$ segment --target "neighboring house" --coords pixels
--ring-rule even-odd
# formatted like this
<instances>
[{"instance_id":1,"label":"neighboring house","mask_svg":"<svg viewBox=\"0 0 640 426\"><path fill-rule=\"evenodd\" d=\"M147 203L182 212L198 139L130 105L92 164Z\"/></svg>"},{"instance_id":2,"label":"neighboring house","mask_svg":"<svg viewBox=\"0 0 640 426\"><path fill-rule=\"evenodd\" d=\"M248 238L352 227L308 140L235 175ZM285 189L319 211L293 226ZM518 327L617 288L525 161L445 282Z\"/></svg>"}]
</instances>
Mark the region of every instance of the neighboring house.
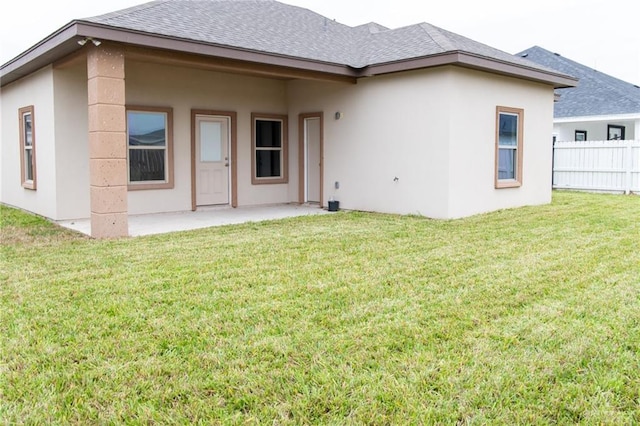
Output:
<instances>
[{"instance_id":1,"label":"neighboring house","mask_svg":"<svg viewBox=\"0 0 640 426\"><path fill-rule=\"evenodd\" d=\"M596 141L613 140L640 140L640 87L623 81L541 48L535 46L517 54L517 55L541 65L578 78L580 84L576 87L557 89L559 97L554 109L554 140L563 141L577 141L592 140Z\"/></svg>"},{"instance_id":2,"label":"neighboring house","mask_svg":"<svg viewBox=\"0 0 640 426\"><path fill-rule=\"evenodd\" d=\"M94 237L116 237L128 234L128 215L187 210L207 205L252 205L312 201L323 207L332 196L346 209L421 215L436 218L456 218L504 208L546 203L551 199L551 152L547 139L552 130L553 88L574 87L576 79L425 23L392 30L373 23L352 28L305 9L272 1L162 0L96 17L74 21L1 67L1 201L58 220L90 217Z\"/></svg>"}]
</instances>

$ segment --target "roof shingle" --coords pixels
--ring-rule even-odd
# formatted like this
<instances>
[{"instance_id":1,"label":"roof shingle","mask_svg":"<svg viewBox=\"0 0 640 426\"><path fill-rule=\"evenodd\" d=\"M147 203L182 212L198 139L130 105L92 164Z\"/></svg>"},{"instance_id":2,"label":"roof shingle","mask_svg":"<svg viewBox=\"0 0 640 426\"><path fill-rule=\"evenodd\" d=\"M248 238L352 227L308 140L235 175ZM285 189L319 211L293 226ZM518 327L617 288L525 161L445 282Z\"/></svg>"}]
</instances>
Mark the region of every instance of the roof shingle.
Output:
<instances>
[{"instance_id":1,"label":"roof shingle","mask_svg":"<svg viewBox=\"0 0 640 426\"><path fill-rule=\"evenodd\" d=\"M156 0L142 5L103 15L79 20L112 27L249 50L349 66L356 68L457 51L461 51L509 63L547 71L551 71L544 67L483 44L425 23L394 29L390 29L375 23L352 27L337 22L307 9L289 5L273 0Z\"/></svg>"},{"instance_id":2,"label":"roof shingle","mask_svg":"<svg viewBox=\"0 0 640 426\"><path fill-rule=\"evenodd\" d=\"M562 73L579 78L579 86L572 88L556 89L561 98L555 104L554 114L556 118L640 113L640 88L629 83L583 65L537 46L535 46L517 54L519 56L525 56L529 60Z\"/></svg>"}]
</instances>

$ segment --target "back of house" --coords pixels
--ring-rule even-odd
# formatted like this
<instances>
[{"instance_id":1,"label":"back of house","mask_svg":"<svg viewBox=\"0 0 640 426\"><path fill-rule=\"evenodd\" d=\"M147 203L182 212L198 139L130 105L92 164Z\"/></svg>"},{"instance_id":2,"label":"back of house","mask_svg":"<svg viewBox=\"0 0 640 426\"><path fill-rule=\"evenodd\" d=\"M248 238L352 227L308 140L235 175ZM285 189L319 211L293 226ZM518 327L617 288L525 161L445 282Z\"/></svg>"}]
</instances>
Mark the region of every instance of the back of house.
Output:
<instances>
[{"instance_id":1,"label":"back of house","mask_svg":"<svg viewBox=\"0 0 640 426\"><path fill-rule=\"evenodd\" d=\"M0 68L2 135L0 201L56 220L90 218L94 237L116 237L128 235L128 215L191 210L207 206L237 206L308 202L321 208L332 198L346 209L421 215L436 218L455 218L499 209L551 202L551 153L549 149L555 89L576 86L573 77L425 23L394 29L371 23L351 28L306 9L274 1L167 0L152 2L100 16L73 21Z\"/></svg>"}]
</instances>

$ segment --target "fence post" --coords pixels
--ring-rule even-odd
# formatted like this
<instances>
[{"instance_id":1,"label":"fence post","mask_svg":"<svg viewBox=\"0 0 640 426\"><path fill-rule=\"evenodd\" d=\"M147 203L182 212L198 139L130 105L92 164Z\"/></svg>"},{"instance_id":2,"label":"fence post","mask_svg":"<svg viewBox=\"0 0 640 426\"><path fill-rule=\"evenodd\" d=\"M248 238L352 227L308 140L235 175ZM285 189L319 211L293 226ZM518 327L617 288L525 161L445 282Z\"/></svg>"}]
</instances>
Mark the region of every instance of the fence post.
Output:
<instances>
[{"instance_id":1,"label":"fence post","mask_svg":"<svg viewBox=\"0 0 640 426\"><path fill-rule=\"evenodd\" d=\"M625 157L626 155L625 162L625 195L629 195L631 193L632 183L632 159L633 161L632 154L632 142L633 141L629 140L624 142L626 143L625 149Z\"/></svg>"},{"instance_id":2,"label":"fence post","mask_svg":"<svg viewBox=\"0 0 640 426\"><path fill-rule=\"evenodd\" d=\"M551 181L553 190L555 183L555 162L556 140L556 136L553 136L552 147L552 168L551 166L552 177Z\"/></svg>"}]
</instances>

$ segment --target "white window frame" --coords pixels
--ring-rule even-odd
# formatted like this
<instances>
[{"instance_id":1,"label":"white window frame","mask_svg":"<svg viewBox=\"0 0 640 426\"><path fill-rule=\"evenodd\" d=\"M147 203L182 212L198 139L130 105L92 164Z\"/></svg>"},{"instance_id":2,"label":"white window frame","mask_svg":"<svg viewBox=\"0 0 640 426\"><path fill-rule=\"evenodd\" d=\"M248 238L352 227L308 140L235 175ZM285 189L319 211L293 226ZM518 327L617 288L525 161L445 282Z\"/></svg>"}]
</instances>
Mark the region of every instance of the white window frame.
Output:
<instances>
[{"instance_id":1,"label":"white window frame","mask_svg":"<svg viewBox=\"0 0 640 426\"><path fill-rule=\"evenodd\" d=\"M522 186L523 158L523 133L524 109L499 106L496 109L496 123L495 146L495 189L521 187ZM500 119L502 115L517 116L517 145L500 145ZM502 179L499 178L499 172L500 158L499 154L501 149L511 149L516 151L514 168L515 166L514 178Z\"/></svg>"},{"instance_id":2,"label":"white window frame","mask_svg":"<svg viewBox=\"0 0 640 426\"><path fill-rule=\"evenodd\" d=\"M265 184L279 184L288 183L288 123L286 115L272 114L262 114L252 113L252 185ZM256 134L258 121L272 121L281 123L281 147L257 147L257 136ZM257 177L257 172L256 157L258 151L280 151L280 176Z\"/></svg>"},{"instance_id":3,"label":"white window frame","mask_svg":"<svg viewBox=\"0 0 640 426\"><path fill-rule=\"evenodd\" d=\"M24 188L32 190L37 190L36 150L36 142L35 121L34 106L30 105L19 109L19 128L21 172L21 184ZM27 139L26 118L28 116L30 117L31 125L31 144L27 146ZM27 164L28 158L31 158L31 176L27 175L29 169ZM30 156L26 153L30 151Z\"/></svg>"}]
</instances>

